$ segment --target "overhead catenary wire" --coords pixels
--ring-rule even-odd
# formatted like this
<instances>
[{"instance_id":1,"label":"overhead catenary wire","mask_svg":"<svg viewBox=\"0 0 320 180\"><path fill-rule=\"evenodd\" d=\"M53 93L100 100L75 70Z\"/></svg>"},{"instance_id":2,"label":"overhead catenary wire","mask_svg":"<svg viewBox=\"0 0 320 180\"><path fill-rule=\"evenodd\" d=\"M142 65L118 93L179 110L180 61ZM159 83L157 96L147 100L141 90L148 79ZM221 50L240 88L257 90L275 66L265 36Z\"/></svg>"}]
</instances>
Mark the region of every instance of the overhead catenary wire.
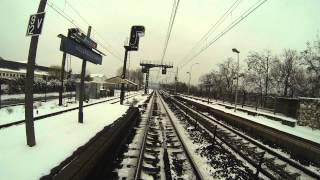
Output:
<instances>
[{"instance_id":1,"label":"overhead catenary wire","mask_svg":"<svg viewBox=\"0 0 320 180\"><path fill-rule=\"evenodd\" d=\"M82 32L84 28L71 17L67 14L61 9L51 1L48 1L48 6L62 17L72 24L77 28L79 28ZM107 48L103 43L96 39L95 40L102 48L108 52L113 56L117 58L116 59L121 61L121 57L115 53L110 50L110 48ZM70 7L71 7L73 8L70 8L74 10L76 14L78 14L81 19L89 26L91 26L90 25L87 20L86 21L75 8L70 5L72 4L68 3L65 3ZM99 35L96 29L92 28L96 33L97 35L102 36L100 35ZM110 46L110 44L107 45ZM101 39L103 39L102 37Z\"/></svg>"},{"instance_id":2,"label":"overhead catenary wire","mask_svg":"<svg viewBox=\"0 0 320 180\"><path fill-rule=\"evenodd\" d=\"M183 63L183 60L187 59L190 55L191 56L193 52L207 40L213 32L215 32L218 27L222 24L231 13L238 7L242 0L235 0L227 10L216 22L201 38L192 48L185 56L176 64ZM161 79L163 79L162 77Z\"/></svg>"},{"instance_id":3,"label":"overhead catenary wire","mask_svg":"<svg viewBox=\"0 0 320 180\"><path fill-rule=\"evenodd\" d=\"M268 0L259 0L247 10L243 13L235 20L229 25L220 33L213 39L203 48L190 58L183 64L181 65L179 69L181 69L193 60L198 56L204 51L212 45L223 36L237 25L252 13L267 1Z\"/></svg>"},{"instance_id":4,"label":"overhead catenary wire","mask_svg":"<svg viewBox=\"0 0 320 180\"><path fill-rule=\"evenodd\" d=\"M103 43L96 39L94 39L100 46L108 52L119 60L122 61L121 59L121 55L111 46L97 30L95 27L92 27L92 31L104 41L104 43ZM65 0L66 4L79 16L81 20L89 26L90 26L90 24L81 14L68 0ZM103 44L105 43L108 47L107 47Z\"/></svg>"},{"instance_id":5,"label":"overhead catenary wire","mask_svg":"<svg viewBox=\"0 0 320 180\"><path fill-rule=\"evenodd\" d=\"M160 63L163 64L163 63L167 49L168 45L171 35L172 30L175 20L175 19L179 5L180 0L174 0L171 12L171 14L167 30L167 34L166 35L164 47L161 55ZM160 73L160 69L157 74L157 80Z\"/></svg>"},{"instance_id":6,"label":"overhead catenary wire","mask_svg":"<svg viewBox=\"0 0 320 180\"><path fill-rule=\"evenodd\" d=\"M84 28L79 27L81 26L77 24L76 21L65 13L62 11L64 10L62 10L52 2L50 1L47 2L47 3L49 7L62 17L72 24L76 27L82 30Z\"/></svg>"},{"instance_id":7,"label":"overhead catenary wire","mask_svg":"<svg viewBox=\"0 0 320 180\"><path fill-rule=\"evenodd\" d=\"M192 53L206 41L208 41L207 40L213 32L215 32L219 26L223 23L230 14L238 7L242 0L236 0L222 16L216 22L202 37L192 48L178 63L178 64L189 57Z\"/></svg>"},{"instance_id":8,"label":"overhead catenary wire","mask_svg":"<svg viewBox=\"0 0 320 180\"><path fill-rule=\"evenodd\" d=\"M165 43L163 51L161 57L161 63L162 65L165 56L168 45L171 35L172 30L175 20L175 19L179 5L180 0L175 0L173 6L171 15L168 27Z\"/></svg>"}]
</instances>

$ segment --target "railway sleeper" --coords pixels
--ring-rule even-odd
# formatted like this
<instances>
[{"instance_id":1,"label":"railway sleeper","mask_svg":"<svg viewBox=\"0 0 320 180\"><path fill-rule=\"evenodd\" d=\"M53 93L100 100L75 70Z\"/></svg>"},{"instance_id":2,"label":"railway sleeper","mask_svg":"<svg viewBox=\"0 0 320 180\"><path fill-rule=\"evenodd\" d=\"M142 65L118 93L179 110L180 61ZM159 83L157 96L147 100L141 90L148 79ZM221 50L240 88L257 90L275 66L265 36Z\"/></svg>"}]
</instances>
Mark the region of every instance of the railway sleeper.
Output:
<instances>
[{"instance_id":1,"label":"railway sleeper","mask_svg":"<svg viewBox=\"0 0 320 180\"><path fill-rule=\"evenodd\" d=\"M151 167L143 166L142 169L147 173L150 175L158 175L160 171L160 167L159 166L155 167Z\"/></svg>"},{"instance_id":2,"label":"railway sleeper","mask_svg":"<svg viewBox=\"0 0 320 180\"><path fill-rule=\"evenodd\" d=\"M150 148L145 148L145 152L152 154L158 154L161 152L159 150L155 150Z\"/></svg>"},{"instance_id":3,"label":"railway sleeper","mask_svg":"<svg viewBox=\"0 0 320 180\"><path fill-rule=\"evenodd\" d=\"M157 156L153 157L147 156L149 157L144 156L144 161L149 164L153 165L154 167L158 164L160 160Z\"/></svg>"}]
</instances>

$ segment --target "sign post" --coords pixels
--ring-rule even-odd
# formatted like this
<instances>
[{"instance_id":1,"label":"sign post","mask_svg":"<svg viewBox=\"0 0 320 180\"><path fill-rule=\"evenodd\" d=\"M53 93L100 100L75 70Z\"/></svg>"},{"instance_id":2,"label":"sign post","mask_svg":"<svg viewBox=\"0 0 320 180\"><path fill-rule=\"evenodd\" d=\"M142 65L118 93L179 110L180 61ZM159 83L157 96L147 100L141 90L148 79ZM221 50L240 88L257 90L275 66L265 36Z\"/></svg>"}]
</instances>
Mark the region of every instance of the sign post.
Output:
<instances>
[{"instance_id":1,"label":"sign post","mask_svg":"<svg viewBox=\"0 0 320 180\"><path fill-rule=\"evenodd\" d=\"M40 35L42 27L44 16L44 11L46 6L47 0L41 0L37 12L41 14L31 15L28 26L27 31L27 36L32 36L31 39L29 50L27 68L26 77L25 90L26 88L25 99L25 119L26 131L27 145L31 147L36 145L35 135L34 131L33 112L33 92L34 72L36 55L39 35Z\"/></svg>"},{"instance_id":2,"label":"sign post","mask_svg":"<svg viewBox=\"0 0 320 180\"><path fill-rule=\"evenodd\" d=\"M86 60L83 60L82 63L81 76L80 87L79 104L78 121L79 123L83 123L83 102L85 90L84 83L85 74L86 64ZM91 31L91 26L89 26L88 29L87 36L90 37Z\"/></svg>"},{"instance_id":3,"label":"sign post","mask_svg":"<svg viewBox=\"0 0 320 180\"><path fill-rule=\"evenodd\" d=\"M62 106L63 92L63 85L64 87L63 83L65 71L65 66L66 56L66 52L63 52L63 55L61 69L60 82L59 97L59 106ZM68 33L67 37L70 38L71 34L71 30L69 29L68 28Z\"/></svg>"},{"instance_id":4,"label":"sign post","mask_svg":"<svg viewBox=\"0 0 320 180\"><path fill-rule=\"evenodd\" d=\"M78 121L79 123L83 123L83 102L85 90L84 89L84 82L86 65L86 61L93 62L91 63L98 64L102 64L102 57L103 53L98 50L97 49L97 44L93 41L90 38L91 30L91 26L89 26L88 29L87 35L82 34L79 29L69 29L70 34L69 35L68 33L69 37L66 37L62 35L58 35L61 39L60 50L64 52L82 59L81 79L80 84L79 104ZM94 49L95 51L92 50Z\"/></svg>"}]
</instances>

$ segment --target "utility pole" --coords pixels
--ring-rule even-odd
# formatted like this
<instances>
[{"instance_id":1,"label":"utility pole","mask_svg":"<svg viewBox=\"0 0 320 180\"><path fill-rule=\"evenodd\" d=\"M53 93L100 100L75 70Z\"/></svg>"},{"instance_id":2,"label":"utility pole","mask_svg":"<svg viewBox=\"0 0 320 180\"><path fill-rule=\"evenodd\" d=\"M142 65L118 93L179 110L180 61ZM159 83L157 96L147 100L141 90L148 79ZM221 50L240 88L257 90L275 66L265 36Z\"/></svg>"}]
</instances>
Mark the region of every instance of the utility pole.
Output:
<instances>
[{"instance_id":1,"label":"utility pole","mask_svg":"<svg viewBox=\"0 0 320 180\"><path fill-rule=\"evenodd\" d=\"M123 69L121 78L124 80L126 77L126 71L127 57L129 49L129 46L124 46L125 50L125 54L124 59ZM125 92L125 87L124 83L121 83L121 87L120 98L120 104L122 105L124 100Z\"/></svg>"},{"instance_id":2,"label":"utility pole","mask_svg":"<svg viewBox=\"0 0 320 180\"><path fill-rule=\"evenodd\" d=\"M175 94L177 94L177 90L178 76L178 66L176 69L175 83Z\"/></svg>"},{"instance_id":3,"label":"utility pole","mask_svg":"<svg viewBox=\"0 0 320 180\"><path fill-rule=\"evenodd\" d=\"M78 122L80 123L83 123L83 102L85 91L84 83L85 73L86 65L86 61L84 58L82 61L81 77L80 86L79 103ZM91 26L88 27L87 37L90 38L91 30Z\"/></svg>"},{"instance_id":4,"label":"utility pole","mask_svg":"<svg viewBox=\"0 0 320 180\"><path fill-rule=\"evenodd\" d=\"M188 95L190 95L190 84L191 76L191 72L187 72L187 74L189 74L188 87Z\"/></svg>"},{"instance_id":5,"label":"utility pole","mask_svg":"<svg viewBox=\"0 0 320 180\"><path fill-rule=\"evenodd\" d=\"M186 73L190 74L189 75L189 79L188 88L188 95L190 95L190 84L191 78L192 68L194 65L198 65L200 63L197 62L193 64L192 64L190 68L190 71Z\"/></svg>"},{"instance_id":6,"label":"utility pole","mask_svg":"<svg viewBox=\"0 0 320 180\"><path fill-rule=\"evenodd\" d=\"M269 70L269 56L267 56L267 60L266 75L266 80L265 89L266 87L265 92L265 96L267 96L268 92L268 79L269 81L268 77L269 73L268 74Z\"/></svg>"},{"instance_id":7,"label":"utility pole","mask_svg":"<svg viewBox=\"0 0 320 180\"><path fill-rule=\"evenodd\" d=\"M29 49L28 59L26 76L25 87L26 91L25 96L25 119L26 131L27 145L31 147L36 145L33 117L33 90L34 74L35 62L37 50L39 36L37 34L36 36L32 36L31 39ZM44 11L46 6L47 0L41 0L39 4L37 13L45 12Z\"/></svg>"},{"instance_id":8,"label":"utility pole","mask_svg":"<svg viewBox=\"0 0 320 180\"><path fill-rule=\"evenodd\" d=\"M47 102L47 85L48 77L46 76L44 76L45 80L45 102Z\"/></svg>"}]
</instances>

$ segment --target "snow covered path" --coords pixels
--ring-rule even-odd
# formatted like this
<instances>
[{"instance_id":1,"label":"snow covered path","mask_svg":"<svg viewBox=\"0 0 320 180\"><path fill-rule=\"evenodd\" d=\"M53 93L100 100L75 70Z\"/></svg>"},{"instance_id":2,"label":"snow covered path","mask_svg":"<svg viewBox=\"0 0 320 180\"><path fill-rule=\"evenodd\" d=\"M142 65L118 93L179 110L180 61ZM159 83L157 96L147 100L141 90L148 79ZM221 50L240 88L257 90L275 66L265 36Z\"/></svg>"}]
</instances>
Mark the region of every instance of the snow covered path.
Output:
<instances>
[{"instance_id":1,"label":"snow covered path","mask_svg":"<svg viewBox=\"0 0 320 180\"><path fill-rule=\"evenodd\" d=\"M23 124L0 130L0 180L12 179L17 180L27 180L38 179L42 176L48 174L52 168L58 165L62 161L73 153L78 147L83 145L87 142L106 126L112 123L127 111L128 107L116 104L101 103L96 105L84 108L84 124L78 124L78 111L72 111L44 119L44 120L35 122L35 130L37 145L32 148L26 145L25 129L25 125Z\"/></svg>"}]
</instances>

